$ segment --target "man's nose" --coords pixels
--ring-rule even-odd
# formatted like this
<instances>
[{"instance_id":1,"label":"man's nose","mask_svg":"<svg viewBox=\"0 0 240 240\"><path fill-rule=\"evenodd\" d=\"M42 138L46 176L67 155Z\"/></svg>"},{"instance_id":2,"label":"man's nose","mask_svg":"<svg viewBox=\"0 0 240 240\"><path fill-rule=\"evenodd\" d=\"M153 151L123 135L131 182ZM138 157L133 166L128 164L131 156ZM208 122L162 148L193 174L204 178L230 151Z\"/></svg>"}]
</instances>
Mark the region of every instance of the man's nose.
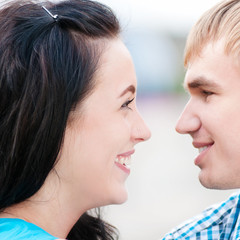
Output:
<instances>
[{"instance_id":1,"label":"man's nose","mask_svg":"<svg viewBox=\"0 0 240 240\"><path fill-rule=\"evenodd\" d=\"M193 105L190 100L185 107L183 111L178 120L175 128L178 133L182 134L186 134L194 132L198 130L201 126L201 122L197 111L196 106Z\"/></svg>"}]
</instances>

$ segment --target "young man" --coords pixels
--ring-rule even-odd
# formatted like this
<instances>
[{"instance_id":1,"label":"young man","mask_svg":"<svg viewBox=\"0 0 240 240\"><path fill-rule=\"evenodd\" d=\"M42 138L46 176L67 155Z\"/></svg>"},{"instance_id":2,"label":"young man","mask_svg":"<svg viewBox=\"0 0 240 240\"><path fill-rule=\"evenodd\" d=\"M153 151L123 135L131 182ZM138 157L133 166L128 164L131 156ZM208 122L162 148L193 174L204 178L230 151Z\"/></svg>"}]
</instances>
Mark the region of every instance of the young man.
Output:
<instances>
[{"instance_id":1,"label":"young man","mask_svg":"<svg viewBox=\"0 0 240 240\"><path fill-rule=\"evenodd\" d=\"M228 0L218 4L203 15L192 29L188 37L185 52L185 66L187 70L184 85L190 95L190 99L185 108L176 126L176 130L182 134L190 134L193 140L193 146L199 150L199 154L195 160L195 163L200 169L199 179L203 186L213 189L227 189L240 188L240 0ZM198 216L189 220L166 235L163 239L210 239L214 240L221 239L240 239L240 193L232 195L227 201L208 209Z\"/></svg>"}]
</instances>

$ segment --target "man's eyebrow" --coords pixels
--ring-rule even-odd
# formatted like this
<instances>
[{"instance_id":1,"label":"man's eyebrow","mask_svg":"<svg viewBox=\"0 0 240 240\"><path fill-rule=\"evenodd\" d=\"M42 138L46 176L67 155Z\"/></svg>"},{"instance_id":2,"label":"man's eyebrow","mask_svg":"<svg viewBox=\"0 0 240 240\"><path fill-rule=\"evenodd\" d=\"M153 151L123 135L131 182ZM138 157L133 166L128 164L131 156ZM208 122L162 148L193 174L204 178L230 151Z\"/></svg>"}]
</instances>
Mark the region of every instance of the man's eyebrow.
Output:
<instances>
[{"instance_id":1,"label":"man's eyebrow","mask_svg":"<svg viewBox=\"0 0 240 240\"><path fill-rule=\"evenodd\" d=\"M197 88L206 87L213 89L219 89L221 88L215 81L208 79L204 77L199 77L195 78L191 81L187 83L184 83L184 88L187 89L193 89Z\"/></svg>"},{"instance_id":2,"label":"man's eyebrow","mask_svg":"<svg viewBox=\"0 0 240 240\"><path fill-rule=\"evenodd\" d=\"M137 91L136 90L135 86L131 85L125 89L120 95L120 97L121 97L127 93L128 92L132 92L133 94Z\"/></svg>"}]
</instances>

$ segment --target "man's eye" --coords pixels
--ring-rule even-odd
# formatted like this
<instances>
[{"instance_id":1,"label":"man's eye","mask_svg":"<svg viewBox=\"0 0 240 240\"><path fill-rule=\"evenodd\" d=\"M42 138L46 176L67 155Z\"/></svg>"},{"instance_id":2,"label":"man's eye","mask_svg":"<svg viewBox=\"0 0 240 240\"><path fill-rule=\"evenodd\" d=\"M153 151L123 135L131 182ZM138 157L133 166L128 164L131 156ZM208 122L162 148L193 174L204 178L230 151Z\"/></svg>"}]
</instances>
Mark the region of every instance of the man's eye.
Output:
<instances>
[{"instance_id":1,"label":"man's eye","mask_svg":"<svg viewBox=\"0 0 240 240\"><path fill-rule=\"evenodd\" d=\"M134 98L132 99L127 101L120 107L125 108L127 108L132 109L128 107L130 106L129 105L132 101L133 103Z\"/></svg>"},{"instance_id":2,"label":"man's eye","mask_svg":"<svg viewBox=\"0 0 240 240\"><path fill-rule=\"evenodd\" d=\"M213 94L214 94L214 93L210 91L203 90L201 91L204 96L209 96Z\"/></svg>"}]
</instances>

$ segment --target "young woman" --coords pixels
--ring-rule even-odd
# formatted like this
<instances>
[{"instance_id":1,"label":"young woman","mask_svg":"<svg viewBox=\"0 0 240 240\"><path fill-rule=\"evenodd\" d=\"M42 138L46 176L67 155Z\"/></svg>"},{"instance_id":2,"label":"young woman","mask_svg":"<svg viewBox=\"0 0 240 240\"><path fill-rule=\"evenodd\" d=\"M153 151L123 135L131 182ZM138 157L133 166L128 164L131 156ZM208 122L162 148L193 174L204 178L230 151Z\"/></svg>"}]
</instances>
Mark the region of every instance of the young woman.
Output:
<instances>
[{"instance_id":1,"label":"young woman","mask_svg":"<svg viewBox=\"0 0 240 240\"><path fill-rule=\"evenodd\" d=\"M54 4L47 1L42 5L33 1L20 0L12 2L0 9L0 210L0 239L20 240L25 239L38 240L45 239L114 239L115 229L102 221L100 215L94 216L89 214L88 210L111 204L121 204L128 198L124 183L130 172L130 160L134 150L134 145L150 138L150 133L137 111L135 102L137 84L133 64L129 53L119 37L120 30L118 21L110 9L97 2L82 0L69 0Z\"/></svg>"}]
</instances>

